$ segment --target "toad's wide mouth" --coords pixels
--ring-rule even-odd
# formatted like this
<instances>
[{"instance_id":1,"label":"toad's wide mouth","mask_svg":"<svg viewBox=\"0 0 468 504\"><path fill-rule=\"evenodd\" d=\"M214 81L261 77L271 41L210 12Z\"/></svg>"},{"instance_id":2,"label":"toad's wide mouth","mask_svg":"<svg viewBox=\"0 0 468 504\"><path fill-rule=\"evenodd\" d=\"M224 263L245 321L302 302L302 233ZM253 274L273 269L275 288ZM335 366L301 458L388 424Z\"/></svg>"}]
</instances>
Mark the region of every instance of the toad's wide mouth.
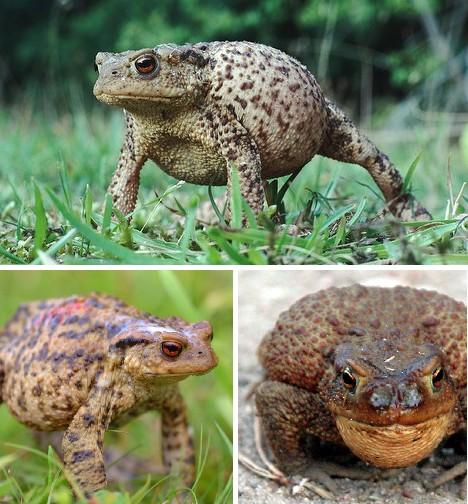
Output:
<instances>
[{"instance_id":1,"label":"toad's wide mouth","mask_svg":"<svg viewBox=\"0 0 468 504\"><path fill-rule=\"evenodd\" d=\"M126 102L144 101L145 102L169 102L175 99L181 98L184 95L162 96L143 96L127 95L113 94L101 92L95 94L96 98L100 101L110 105L119 104Z\"/></svg>"},{"instance_id":2,"label":"toad's wide mouth","mask_svg":"<svg viewBox=\"0 0 468 504\"><path fill-rule=\"evenodd\" d=\"M382 468L393 468L406 467L414 464L426 457L436 448L446 434L452 416L449 412L417 424L409 425L394 424L385 426L377 426L364 423L341 416L336 416L336 425L344 441L354 454L365 461Z\"/></svg>"}]
</instances>

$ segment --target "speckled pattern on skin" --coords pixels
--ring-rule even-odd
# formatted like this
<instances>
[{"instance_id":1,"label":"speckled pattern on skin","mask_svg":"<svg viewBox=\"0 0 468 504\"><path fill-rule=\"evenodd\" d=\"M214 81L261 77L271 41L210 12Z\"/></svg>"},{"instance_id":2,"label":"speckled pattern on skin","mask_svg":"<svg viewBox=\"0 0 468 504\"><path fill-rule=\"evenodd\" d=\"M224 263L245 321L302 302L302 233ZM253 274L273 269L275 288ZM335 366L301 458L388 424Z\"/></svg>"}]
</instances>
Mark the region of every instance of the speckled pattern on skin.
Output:
<instances>
[{"instance_id":1,"label":"speckled pattern on skin","mask_svg":"<svg viewBox=\"0 0 468 504\"><path fill-rule=\"evenodd\" d=\"M153 160L165 171L177 179L197 184L226 185L230 190L232 166L237 166L242 194L255 213L260 212L264 204L263 180L290 174L300 169L317 153L341 161L358 164L367 169L383 193L389 210L401 219L426 219L430 217L426 210L408 194L404 194L402 178L391 162L367 137L360 133L339 108L327 99L312 74L294 58L274 48L250 42L211 42L180 46L167 44L152 48L120 53L98 53L95 60L99 75L93 92L101 102L122 107L125 111L127 131L117 168L109 188L117 208L125 214L132 212L136 205L141 168L147 159Z\"/></svg>"},{"instance_id":2,"label":"speckled pattern on skin","mask_svg":"<svg viewBox=\"0 0 468 504\"><path fill-rule=\"evenodd\" d=\"M102 452L104 434L108 427L118 426L147 411L158 410L162 416L162 439L164 463L172 473L180 475L185 485L193 484L195 472L195 458L187 421L186 408L177 383L188 376L207 373L216 365L217 359L211 347L212 329L207 321L190 324L177 317L162 319L140 311L113 297L97 294L92 296L50 300L22 305L0 333L0 398L18 420L32 429L40 431L65 431L62 443L65 466L85 493L89 495L107 485Z\"/></svg>"},{"instance_id":3,"label":"speckled pattern on skin","mask_svg":"<svg viewBox=\"0 0 468 504\"><path fill-rule=\"evenodd\" d=\"M289 473L301 472L308 467L314 438L346 445L360 458L380 467L404 467L415 463L428 455L442 439L466 427L466 305L439 293L405 287L384 288L356 286L326 289L305 297L281 314L273 330L265 336L257 353L266 373L265 379L256 391L256 403L264 431L278 464Z\"/></svg>"}]
</instances>

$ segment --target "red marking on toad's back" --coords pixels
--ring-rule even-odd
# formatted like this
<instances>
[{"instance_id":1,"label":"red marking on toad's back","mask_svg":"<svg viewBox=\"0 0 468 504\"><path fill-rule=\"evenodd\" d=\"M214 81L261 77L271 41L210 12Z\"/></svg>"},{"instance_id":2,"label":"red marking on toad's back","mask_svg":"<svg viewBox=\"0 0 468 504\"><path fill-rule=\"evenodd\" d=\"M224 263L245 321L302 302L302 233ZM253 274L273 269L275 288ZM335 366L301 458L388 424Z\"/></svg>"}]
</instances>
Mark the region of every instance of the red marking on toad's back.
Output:
<instances>
[{"instance_id":1,"label":"red marking on toad's back","mask_svg":"<svg viewBox=\"0 0 468 504\"><path fill-rule=\"evenodd\" d=\"M44 322L53 318L56 318L59 323L63 320L63 317L70 315L76 312L80 312L86 309L85 299L77 299L77 300L57 306L51 308L43 313L40 314L35 321L35 326L40 326Z\"/></svg>"}]
</instances>

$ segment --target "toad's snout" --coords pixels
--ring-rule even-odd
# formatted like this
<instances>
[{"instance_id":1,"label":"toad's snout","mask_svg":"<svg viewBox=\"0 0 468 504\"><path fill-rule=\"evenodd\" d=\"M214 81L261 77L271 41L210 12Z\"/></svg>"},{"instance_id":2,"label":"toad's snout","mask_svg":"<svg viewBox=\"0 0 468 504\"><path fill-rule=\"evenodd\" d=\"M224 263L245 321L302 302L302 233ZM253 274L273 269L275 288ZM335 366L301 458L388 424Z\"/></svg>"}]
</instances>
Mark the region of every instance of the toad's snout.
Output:
<instances>
[{"instance_id":1,"label":"toad's snout","mask_svg":"<svg viewBox=\"0 0 468 504\"><path fill-rule=\"evenodd\" d=\"M399 409L404 410L413 409L419 407L423 401L423 395L416 383L406 382L401 383L379 383L370 385L364 392L370 405L377 410L391 410Z\"/></svg>"},{"instance_id":2,"label":"toad's snout","mask_svg":"<svg viewBox=\"0 0 468 504\"><path fill-rule=\"evenodd\" d=\"M109 86L111 83L113 87L118 87L116 79L122 78L123 80L126 76L124 74L128 67L122 66L122 62L111 53L104 52L100 52L96 54L95 63L95 69L98 73L98 77L93 89L94 96L98 97L109 92Z\"/></svg>"}]
</instances>

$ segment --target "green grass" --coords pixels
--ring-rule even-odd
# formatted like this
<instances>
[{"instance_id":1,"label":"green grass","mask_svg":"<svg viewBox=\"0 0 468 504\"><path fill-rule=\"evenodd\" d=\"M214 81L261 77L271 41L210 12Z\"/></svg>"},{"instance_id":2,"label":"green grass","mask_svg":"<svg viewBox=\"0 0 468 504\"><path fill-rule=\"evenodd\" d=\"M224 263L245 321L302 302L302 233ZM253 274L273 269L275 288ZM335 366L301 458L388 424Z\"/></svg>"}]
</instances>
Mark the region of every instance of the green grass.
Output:
<instances>
[{"instance_id":1,"label":"green grass","mask_svg":"<svg viewBox=\"0 0 468 504\"><path fill-rule=\"evenodd\" d=\"M210 200L210 188L177 182L148 161L143 171L139 201L131 225L121 216L112 216L111 202L104 195L118 157L122 135L122 113L97 107L87 111L77 103L71 112L58 115L51 111L45 113L26 106L14 107L0 112L2 162L0 172L3 185L0 197L0 263L29 264L120 264L328 264L383 263L468 264L466 223L459 218L468 208L465 190L453 208L453 204L467 179L468 150L466 129L462 141L451 137L451 125L447 123L428 130L424 124L404 132L375 129L369 134L406 176L405 183L412 185L415 194L433 214L435 220L417 229L410 224L376 222L369 224L383 204L378 190L364 169L317 156L286 186L287 178L270 184L270 199L284 215L285 227L275 226L271 218L274 208L270 208L256 221L234 191L232 224L204 227L197 219L196 210L199 205ZM241 229L242 209L247 212L248 228ZM299 235L295 237L288 234L292 224L298 224ZM214 196L224 194L224 188L213 188Z\"/></svg>"},{"instance_id":2,"label":"green grass","mask_svg":"<svg viewBox=\"0 0 468 504\"><path fill-rule=\"evenodd\" d=\"M232 502L232 289L232 273L224 271L80 271L0 271L0 326L12 315L18 304L29 300L88 293L98 291L113 294L142 309L164 317L172 315L181 316L191 321L209 320L214 326L213 346L219 358L219 365L208 375L189 378L181 383L182 392L187 402L199 462L197 483L194 489L195 502L225 504ZM40 453L29 430L10 415L5 405L0 404L0 502L24 502L30 504L54 503L67 504L72 502L72 493L64 477L61 467L53 453ZM159 430L153 427L159 415L149 412L116 431L106 433L105 446L116 448L123 454L130 453L135 457L161 462ZM113 485L98 494L97 502L113 504L162 503L165 496L169 496L180 490L174 479L155 474L128 482Z\"/></svg>"}]
</instances>

